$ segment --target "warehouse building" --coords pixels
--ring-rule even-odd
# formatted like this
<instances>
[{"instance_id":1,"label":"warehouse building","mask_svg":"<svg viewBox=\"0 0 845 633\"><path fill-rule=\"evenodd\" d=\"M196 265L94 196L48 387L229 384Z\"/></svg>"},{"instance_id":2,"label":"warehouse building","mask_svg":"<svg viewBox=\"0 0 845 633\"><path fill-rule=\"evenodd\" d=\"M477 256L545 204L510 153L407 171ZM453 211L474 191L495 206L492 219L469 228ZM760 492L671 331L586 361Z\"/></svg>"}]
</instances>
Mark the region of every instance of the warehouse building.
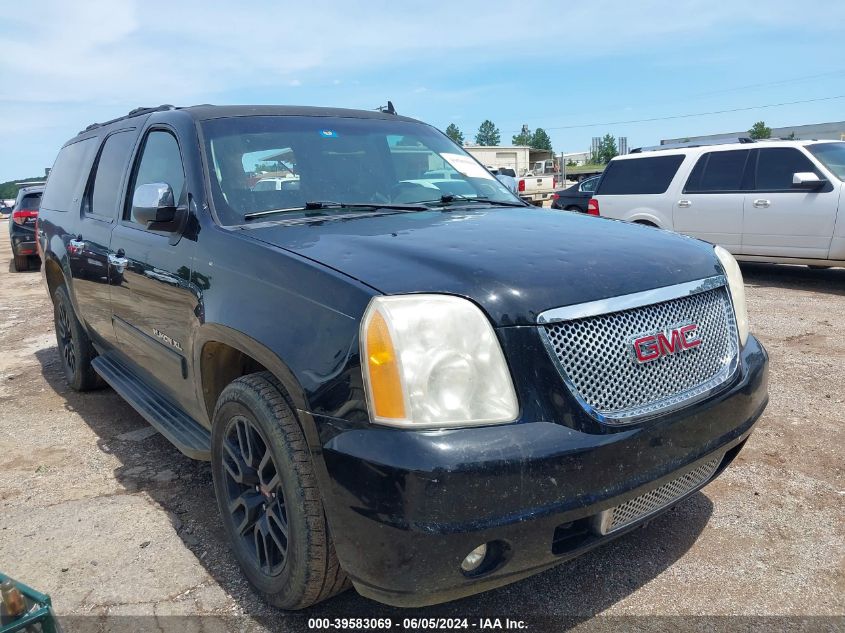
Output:
<instances>
[{"instance_id":1,"label":"warehouse building","mask_svg":"<svg viewBox=\"0 0 845 633\"><path fill-rule=\"evenodd\" d=\"M845 140L845 121L782 127L772 128L771 138L803 140ZM660 140L661 145L674 143L691 142L709 143L723 141L740 137L746 137L750 134L747 129L743 131L717 134L664 139Z\"/></svg>"}]
</instances>

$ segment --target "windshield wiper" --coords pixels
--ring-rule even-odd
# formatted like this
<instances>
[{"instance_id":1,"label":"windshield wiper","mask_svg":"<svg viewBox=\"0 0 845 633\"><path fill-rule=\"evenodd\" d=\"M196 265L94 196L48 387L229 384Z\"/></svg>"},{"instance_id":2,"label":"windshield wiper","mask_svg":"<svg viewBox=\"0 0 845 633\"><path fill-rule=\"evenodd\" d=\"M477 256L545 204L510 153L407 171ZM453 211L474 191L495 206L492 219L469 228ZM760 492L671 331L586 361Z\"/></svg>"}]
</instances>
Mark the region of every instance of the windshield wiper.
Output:
<instances>
[{"instance_id":1,"label":"windshield wiper","mask_svg":"<svg viewBox=\"0 0 845 633\"><path fill-rule=\"evenodd\" d=\"M527 206L531 206L521 200L512 202L508 201L496 200L484 197L477 197L467 196L463 194L444 194L439 201L442 204L449 204L456 201L467 202L476 202L493 206L506 206L510 207Z\"/></svg>"},{"instance_id":2,"label":"windshield wiper","mask_svg":"<svg viewBox=\"0 0 845 633\"><path fill-rule=\"evenodd\" d=\"M274 209L249 213L244 215L244 221L276 214L292 212L315 211L327 209L358 209L362 208L377 209L386 209L406 211L423 211L430 210L426 206L419 204L368 203L344 203L332 201L308 201L301 207Z\"/></svg>"}]
</instances>

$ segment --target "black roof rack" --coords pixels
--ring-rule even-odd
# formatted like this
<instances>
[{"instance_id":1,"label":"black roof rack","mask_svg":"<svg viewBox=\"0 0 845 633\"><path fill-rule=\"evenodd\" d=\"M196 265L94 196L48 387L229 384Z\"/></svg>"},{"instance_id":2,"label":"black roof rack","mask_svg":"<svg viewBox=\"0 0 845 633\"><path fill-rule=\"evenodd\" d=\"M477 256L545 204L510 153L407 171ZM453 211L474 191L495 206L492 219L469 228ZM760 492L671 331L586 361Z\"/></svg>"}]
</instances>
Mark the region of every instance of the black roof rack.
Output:
<instances>
[{"instance_id":1,"label":"black roof rack","mask_svg":"<svg viewBox=\"0 0 845 633\"><path fill-rule=\"evenodd\" d=\"M79 132L79 134L126 119L155 112L173 110L177 108L175 106L167 104L153 107L140 107L132 109L127 115L119 117L100 123L94 123L88 126Z\"/></svg>"},{"instance_id":2,"label":"black roof rack","mask_svg":"<svg viewBox=\"0 0 845 633\"><path fill-rule=\"evenodd\" d=\"M727 138L717 139L710 141L692 141L669 143L653 146L640 147L632 149L629 153L641 153L649 151L659 151L676 149L702 147L706 146L726 144L733 144L738 143L742 144L755 142L755 140L749 137L736 137L734 138Z\"/></svg>"}]
</instances>

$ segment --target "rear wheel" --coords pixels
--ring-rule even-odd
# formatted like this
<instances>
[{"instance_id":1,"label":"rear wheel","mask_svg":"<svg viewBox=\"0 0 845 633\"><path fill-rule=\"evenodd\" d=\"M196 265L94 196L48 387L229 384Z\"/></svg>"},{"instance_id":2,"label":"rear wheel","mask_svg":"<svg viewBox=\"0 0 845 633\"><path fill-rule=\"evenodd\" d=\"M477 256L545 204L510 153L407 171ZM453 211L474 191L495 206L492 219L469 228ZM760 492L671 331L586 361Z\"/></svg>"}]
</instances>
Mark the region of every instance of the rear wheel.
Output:
<instances>
[{"instance_id":1,"label":"rear wheel","mask_svg":"<svg viewBox=\"0 0 845 633\"><path fill-rule=\"evenodd\" d=\"M212 467L216 496L223 524L235 555L249 581L272 605L286 609L303 609L349 588L349 581L340 567L329 532L306 440L277 380L268 371L242 377L229 384L222 392L215 410L212 437Z\"/></svg>"},{"instance_id":2,"label":"rear wheel","mask_svg":"<svg viewBox=\"0 0 845 633\"><path fill-rule=\"evenodd\" d=\"M578 212L582 213L585 211L579 207L574 205L570 205L565 208L565 210L574 212Z\"/></svg>"},{"instance_id":3,"label":"rear wheel","mask_svg":"<svg viewBox=\"0 0 845 633\"><path fill-rule=\"evenodd\" d=\"M17 272L29 271L30 267L30 260L28 256L24 255L20 255L14 254L14 267Z\"/></svg>"},{"instance_id":4,"label":"rear wheel","mask_svg":"<svg viewBox=\"0 0 845 633\"><path fill-rule=\"evenodd\" d=\"M65 284L57 287L53 294L54 310L54 321L59 354L66 379L70 387L77 391L86 391L102 386L102 381L91 365L91 361L96 355L93 345L76 317Z\"/></svg>"}]
</instances>

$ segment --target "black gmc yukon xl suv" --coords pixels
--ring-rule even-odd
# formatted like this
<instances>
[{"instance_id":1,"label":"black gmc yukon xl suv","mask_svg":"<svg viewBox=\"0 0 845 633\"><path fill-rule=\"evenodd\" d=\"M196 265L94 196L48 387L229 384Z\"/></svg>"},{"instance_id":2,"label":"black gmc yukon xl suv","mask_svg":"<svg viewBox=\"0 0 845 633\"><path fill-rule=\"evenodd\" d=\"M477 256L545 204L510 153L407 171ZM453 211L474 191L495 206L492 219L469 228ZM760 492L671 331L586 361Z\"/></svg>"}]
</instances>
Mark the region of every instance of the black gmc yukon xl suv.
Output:
<instances>
[{"instance_id":1,"label":"black gmc yukon xl suv","mask_svg":"<svg viewBox=\"0 0 845 633\"><path fill-rule=\"evenodd\" d=\"M451 600L529 576L632 530L714 479L739 453L767 403L767 354L748 329L742 277L734 258L717 246L656 229L526 206L446 136L428 125L390 113L299 107L162 107L89 127L62 147L46 186L37 227L43 274L53 302L59 351L70 386L85 391L104 380L188 457L211 461L221 520L245 575L272 604L289 609L303 608L353 585L362 594L389 604L412 606Z\"/></svg>"}]
</instances>

